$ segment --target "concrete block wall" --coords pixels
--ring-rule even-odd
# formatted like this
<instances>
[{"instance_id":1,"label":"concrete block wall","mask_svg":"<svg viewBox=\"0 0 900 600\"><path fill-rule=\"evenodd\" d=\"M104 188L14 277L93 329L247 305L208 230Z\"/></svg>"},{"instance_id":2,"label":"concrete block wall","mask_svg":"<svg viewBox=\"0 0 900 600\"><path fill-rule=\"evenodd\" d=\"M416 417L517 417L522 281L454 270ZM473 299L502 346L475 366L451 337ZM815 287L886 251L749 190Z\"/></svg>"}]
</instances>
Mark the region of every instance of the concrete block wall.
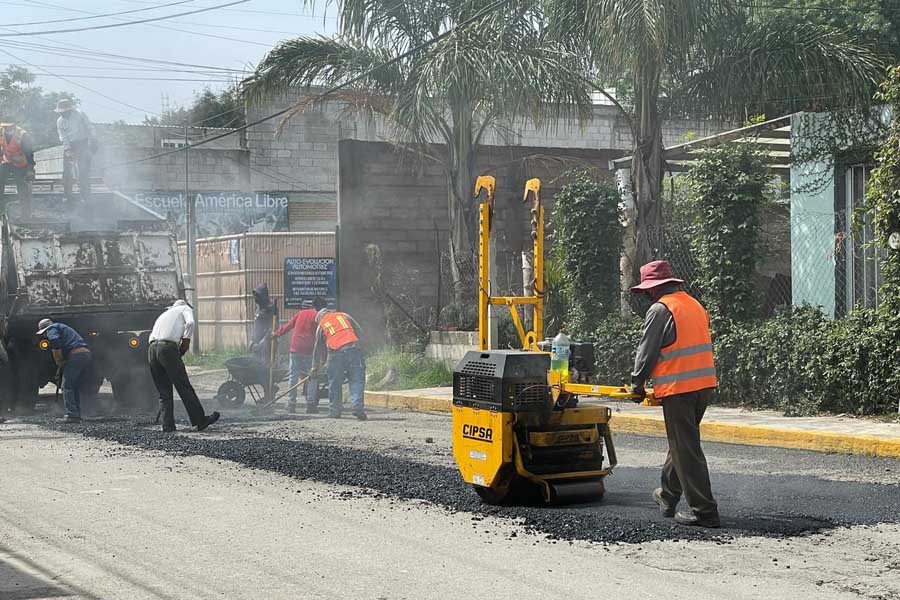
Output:
<instances>
[{"instance_id":1,"label":"concrete block wall","mask_svg":"<svg viewBox=\"0 0 900 600\"><path fill-rule=\"evenodd\" d=\"M438 165L413 165L385 143L342 140L339 146L340 185L339 208L341 226L340 245L340 279L342 307L358 318L365 329L379 336L384 334L384 309L371 290L374 276L367 259L367 246L378 246L384 267L383 280L391 294L407 299L409 309L421 308L425 319L427 311L436 305L440 255L447 250L448 227L446 175ZM521 264L521 251L531 248L529 207L522 204L523 185L529 177L541 177L545 184L542 196L549 225L553 207L552 197L562 183L559 175L577 165L588 166L606 172L609 160L622 152L538 147L489 147L481 153L478 172L495 174L498 184L495 208L494 226L498 271L505 271L500 265ZM521 277L512 268L510 278L505 281L499 272L497 285L521 291ZM553 161L528 159L535 156L555 156ZM443 148L435 146L429 151L439 155ZM444 291L449 290L450 282L443 281Z\"/></svg>"},{"instance_id":2,"label":"concrete block wall","mask_svg":"<svg viewBox=\"0 0 900 600\"><path fill-rule=\"evenodd\" d=\"M382 118L354 115L348 112L346 104L336 101L299 112L287 121L277 118L249 129L246 134L250 157L251 182L254 189L266 189L290 192L291 202L297 202L310 195L326 196L336 203L338 181L337 162L338 142L345 139L358 141L387 142L393 139L391 128ZM591 120L579 124L574 118L566 118L558 123L539 126L526 122L504 123L494 131L487 132L483 141L486 146L529 148L547 148L572 150L583 149L606 151L630 152L633 146L632 136L625 121L612 105L596 105ZM663 132L664 142L669 145L685 141L689 137L703 137L732 128L734 124L689 119L666 122ZM304 102L320 90L299 90L255 105L248 111L248 122ZM304 229L305 224L291 222L292 229Z\"/></svg>"}]
</instances>

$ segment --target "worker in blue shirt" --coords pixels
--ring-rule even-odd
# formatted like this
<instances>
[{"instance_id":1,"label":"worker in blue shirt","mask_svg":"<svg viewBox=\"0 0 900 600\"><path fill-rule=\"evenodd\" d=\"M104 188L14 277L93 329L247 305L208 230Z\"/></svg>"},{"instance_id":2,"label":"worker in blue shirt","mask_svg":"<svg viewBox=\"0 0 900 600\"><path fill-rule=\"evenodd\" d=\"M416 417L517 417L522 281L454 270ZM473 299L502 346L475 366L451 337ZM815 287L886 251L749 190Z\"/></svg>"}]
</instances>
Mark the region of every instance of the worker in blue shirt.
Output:
<instances>
[{"instance_id":1,"label":"worker in blue shirt","mask_svg":"<svg viewBox=\"0 0 900 600\"><path fill-rule=\"evenodd\" d=\"M80 392L80 386L82 378L88 371L92 363L92 356L87 344L80 334L70 327L62 323L54 323L51 319L45 318L39 322L37 335L46 337L48 341L55 362L62 374L62 387L65 410L65 414L61 422L66 423L80 423L81 419Z\"/></svg>"}]
</instances>

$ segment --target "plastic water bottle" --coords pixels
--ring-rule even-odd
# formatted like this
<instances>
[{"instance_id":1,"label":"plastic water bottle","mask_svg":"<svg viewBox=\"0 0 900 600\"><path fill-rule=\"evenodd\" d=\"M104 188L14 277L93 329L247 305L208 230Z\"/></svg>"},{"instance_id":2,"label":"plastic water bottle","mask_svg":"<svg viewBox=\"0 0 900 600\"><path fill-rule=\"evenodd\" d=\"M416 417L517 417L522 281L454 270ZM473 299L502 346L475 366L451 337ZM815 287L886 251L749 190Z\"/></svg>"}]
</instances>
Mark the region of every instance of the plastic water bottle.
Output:
<instances>
[{"instance_id":1,"label":"plastic water bottle","mask_svg":"<svg viewBox=\"0 0 900 600\"><path fill-rule=\"evenodd\" d=\"M569 362L571 341L564 332L560 332L552 341L551 352L551 371L560 373L560 382L569 382Z\"/></svg>"}]
</instances>

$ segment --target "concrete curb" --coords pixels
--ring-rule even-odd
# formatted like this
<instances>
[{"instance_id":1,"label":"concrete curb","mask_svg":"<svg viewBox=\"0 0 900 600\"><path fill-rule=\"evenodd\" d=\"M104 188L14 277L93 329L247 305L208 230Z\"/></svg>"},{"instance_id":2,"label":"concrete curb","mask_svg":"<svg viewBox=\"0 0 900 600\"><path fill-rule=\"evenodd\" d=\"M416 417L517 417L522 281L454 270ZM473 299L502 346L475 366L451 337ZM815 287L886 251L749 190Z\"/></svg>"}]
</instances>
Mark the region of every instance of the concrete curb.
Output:
<instances>
[{"instance_id":1,"label":"concrete curb","mask_svg":"<svg viewBox=\"0 0 900 600\"><path fill-rule=\"evenodd\" d=\"M825 431L814 431L713 421L705 421L700 428L704 441L746 445L775 447L823 452L900 458L900 437L894 438L857 434L848 434ZM450 412L452 404L450 399L446 398L413 395L408 392L367 392L365 398L366 406L423 412ZM613 409L612 427L613 433L627 433L665 437L665 426L660 409L648 409L648 415L624 414Z\"/></svg>"}]
</instances>

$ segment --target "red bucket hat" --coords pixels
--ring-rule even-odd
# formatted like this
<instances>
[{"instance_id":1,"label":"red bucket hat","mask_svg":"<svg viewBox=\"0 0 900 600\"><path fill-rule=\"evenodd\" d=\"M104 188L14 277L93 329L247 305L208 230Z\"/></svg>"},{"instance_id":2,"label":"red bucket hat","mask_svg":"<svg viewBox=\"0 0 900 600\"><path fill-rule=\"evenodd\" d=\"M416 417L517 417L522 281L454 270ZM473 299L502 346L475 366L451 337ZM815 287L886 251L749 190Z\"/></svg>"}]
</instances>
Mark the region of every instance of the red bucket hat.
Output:
<instances>
[{"instance_id":1,"label":"red bucket hat","mask_svg":"<svg viewBox=\"0 0 900 600\"><path fill-rule=\"evenodd\" d=\"M640 293L664 284L671 283L684 283L684 281L675 277L669 262L665 260L661 260L648 263L640 268L641 283L631 288L631 292L636 293Z\"/></svg>"}]
</instances>

